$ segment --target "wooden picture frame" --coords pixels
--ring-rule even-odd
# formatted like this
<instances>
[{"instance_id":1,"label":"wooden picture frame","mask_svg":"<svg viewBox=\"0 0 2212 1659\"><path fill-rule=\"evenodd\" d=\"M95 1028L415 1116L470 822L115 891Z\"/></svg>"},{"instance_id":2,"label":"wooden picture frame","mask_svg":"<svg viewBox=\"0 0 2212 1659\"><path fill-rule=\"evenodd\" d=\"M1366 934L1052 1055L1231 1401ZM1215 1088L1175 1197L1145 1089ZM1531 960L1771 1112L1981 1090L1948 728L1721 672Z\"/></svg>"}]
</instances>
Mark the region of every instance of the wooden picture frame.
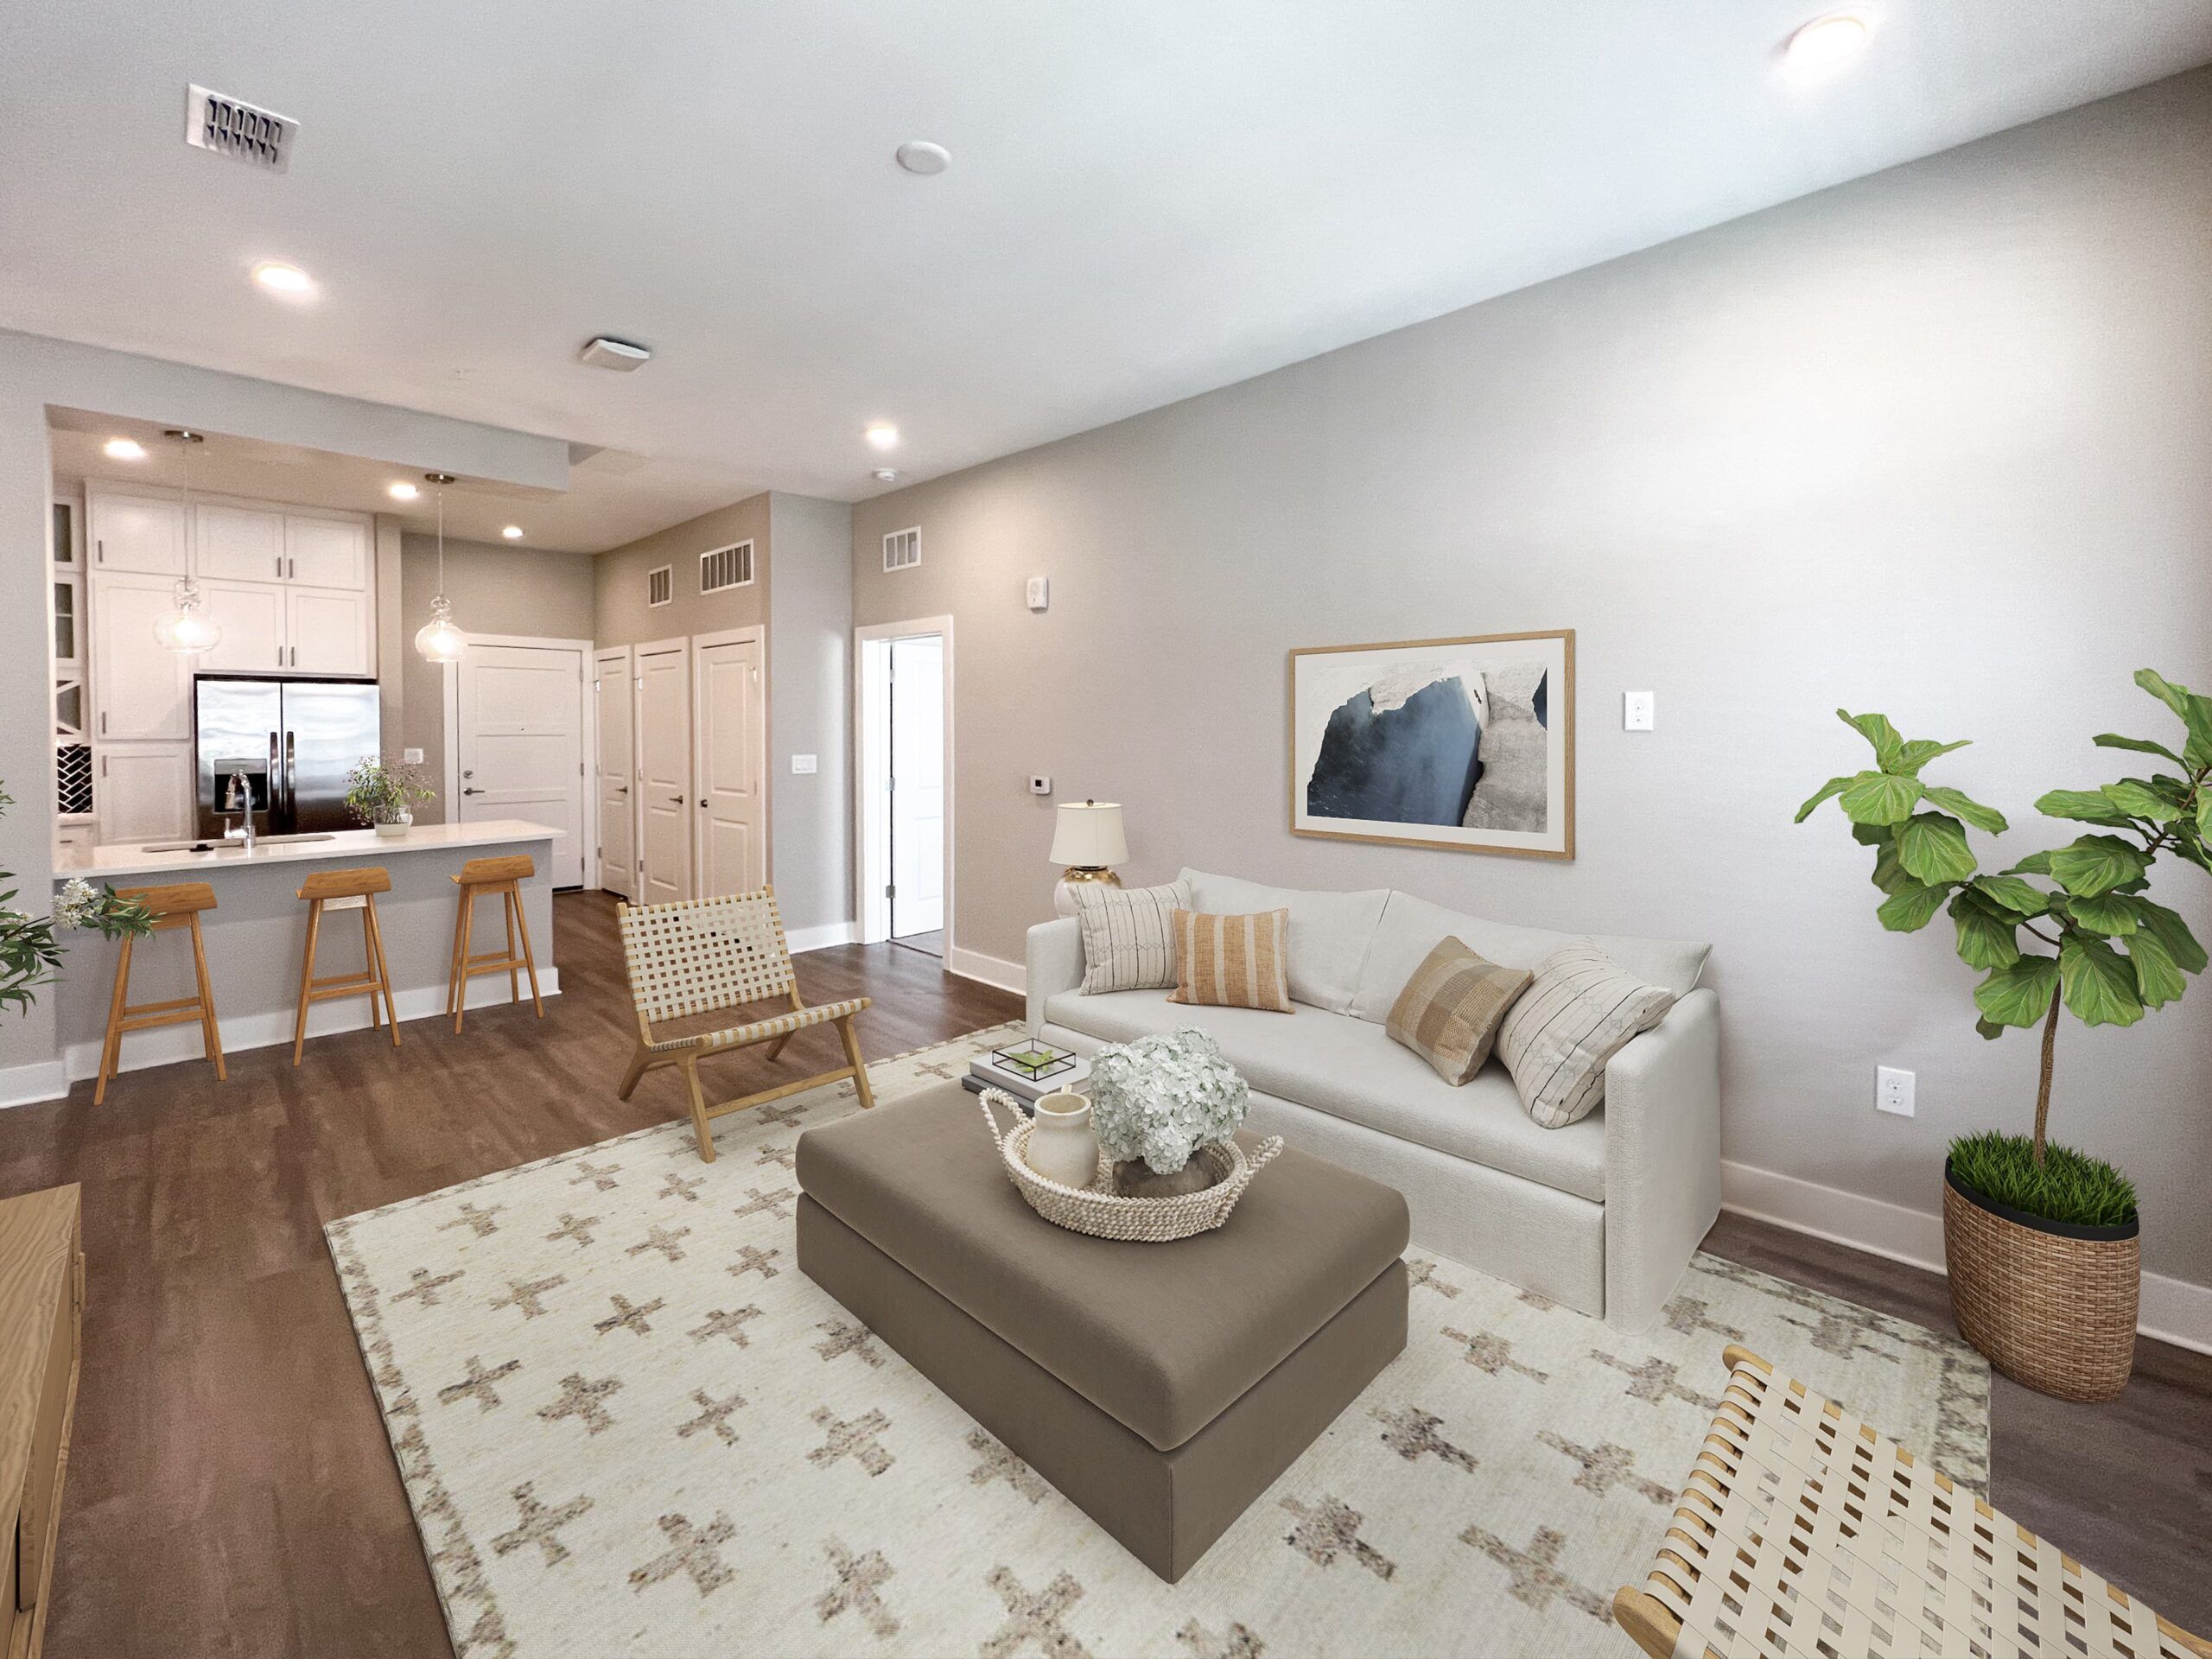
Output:
<instances>
[{"instance_id":1,"label":"wooden picture frame","mask_svg":"<svg viewBox=\"0 0 2212 1659\"><path fill-rule=\"evenodd\" d=\"M1294 648L1287 653L1288 821L1292 834L1310 837L1564 860L1575 857L1575 702L1573 629ZM1373 706L1377 687L1394 698L1378 715ZM1456 683L1465 703L1436 688Z\"/></svg>"}]
</instances>

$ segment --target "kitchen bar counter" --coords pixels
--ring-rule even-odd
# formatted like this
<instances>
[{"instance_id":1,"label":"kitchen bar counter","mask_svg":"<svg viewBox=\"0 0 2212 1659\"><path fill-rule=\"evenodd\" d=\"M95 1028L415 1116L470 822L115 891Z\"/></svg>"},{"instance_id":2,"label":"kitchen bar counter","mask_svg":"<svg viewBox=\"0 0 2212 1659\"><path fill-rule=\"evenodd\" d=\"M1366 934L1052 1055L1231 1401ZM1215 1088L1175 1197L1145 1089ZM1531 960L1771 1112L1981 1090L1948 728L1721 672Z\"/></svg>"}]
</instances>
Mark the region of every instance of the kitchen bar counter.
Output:
<instances>
[{"instance_id":1,"label":"kitchen bar counter","mask_svg":"<svg viewBox=\"0 0 2212 1659\"><path fill-rule=\"evenodd\" d=\"M337 832L326 840L263 841L249 856L239 843L223 843L208 851L168 850L175 842L118 844L79 849L55 870L56 883L76 876L125 888L206 880L213 889L218 906L200 915L212 988L226 1052L292 1041L308 907L296 893L312 872L383 865L393 886L376 901L404 1045L412 1021L444 1012L458 894L453 877L470 858L529 854L538 873L519 887L543 996L556 995L550 856L556 831L532 822L503 821L412 827L404 836L385 838L368 830ZM69 933L56 1003L68 1076L75 1080L96 1074L119 945L92 933ZM130 1000L137 1005L192 995L189 938L168 931L140 942L134 956ZM202 1067L200 1030L195 1023L132 1033L122 1040L122 1071L184 1061ZM358 973L365 966L359 912L332 906L325 913L315 969L317 978ZM308 1039L368 1026L368 1002L364 995L315 1003L308 1013ZM480 899L472 949L480 955L504 943L500 904ZM479 976L470 984L471 1009L508 1001L505 975ZM127 1083L111 1086L109 1104L129 1097Z\"/></svg>"}]
</instances>

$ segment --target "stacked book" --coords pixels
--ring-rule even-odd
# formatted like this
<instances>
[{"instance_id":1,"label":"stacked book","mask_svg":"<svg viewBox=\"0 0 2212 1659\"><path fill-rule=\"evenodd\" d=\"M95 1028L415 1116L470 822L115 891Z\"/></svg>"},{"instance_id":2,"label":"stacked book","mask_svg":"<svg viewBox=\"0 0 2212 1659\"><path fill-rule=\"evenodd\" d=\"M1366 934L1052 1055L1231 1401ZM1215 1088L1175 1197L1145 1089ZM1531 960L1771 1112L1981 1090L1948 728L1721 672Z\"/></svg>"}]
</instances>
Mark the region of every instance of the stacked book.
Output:
<instances>
[{"instance_id":1,"label":"stacked book","mask_svg":"<svg viewBox=\"0 0 2212 1659\"><path fill-rule=\"evenodd\" d=\"M1017 1043L974 1058L969 1074L961 1080L965 1088L978 1094L987 1088L996 1088L1027 1104L1048 1093L1065 1089L1079 1090L1088 1082L1089 1061L1067 1051L1041 1043Z\"/></svg>"}]
</instances>

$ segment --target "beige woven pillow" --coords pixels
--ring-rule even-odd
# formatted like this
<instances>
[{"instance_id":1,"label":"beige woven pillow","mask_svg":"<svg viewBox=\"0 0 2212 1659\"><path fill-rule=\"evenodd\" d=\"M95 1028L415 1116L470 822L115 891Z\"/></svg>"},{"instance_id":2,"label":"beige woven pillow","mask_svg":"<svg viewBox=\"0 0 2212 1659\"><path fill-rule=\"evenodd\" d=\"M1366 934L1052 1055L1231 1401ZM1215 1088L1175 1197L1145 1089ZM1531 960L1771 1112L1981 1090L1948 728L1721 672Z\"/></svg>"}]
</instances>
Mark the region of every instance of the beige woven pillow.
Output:
<instances>
[{"instance_id":1,"label":"beige woven pillow","mask_svg":"<svg viewBox=\"0 0 2212 1659\"><path fill-rule=\"evenodd\" d=\"M1288 909L1244 915L1211 915L1179 908L1172 916L1177 943L1175 988L1167 1000L1185 1004L1233 1007L1293 1013L1287 981Z\"/></svg>"},{"instance_id":2,"label":"beige woven pillow","mask_svg":"<svg viewBox=\"0 0 2212 1659\"><path fill-rule=\"evenodd\" d=\"M1071 884L1084 947L1085 970L1081 990L1086 995L1173 987L1176 982L1176 950L1170 916L1192 903L1189 884L1181 880L1159 887L1132 890L1098 883Z\"/></svg>"},{"instance_id":3,"label":"beige woven pillow","mask_svg":"<svg viewBox=\"0 0 2212 1659\"><path fill-rule=\"evenodd\" d=\"M1496 1052L1510 1072L1531 1119L1544 1128L1563 1128L1583 1118L1603 1101L1605 1065L1630 1039L1658 1024L1676 1000L1674 993L1633 978L1594 944L1585 939L1557 949L1537 965L1533 983L1509 1011L1497 1037Z\"/></svg>"},{"instance_id":4,"label":"beige woven pillow","mask_svg":"<svg viewBox=\"0 0 2212 1659\"><path fill-rule=\"evenodd\" d=\"M1442 1079L1455 1086L1464 1085L1489 1058L1501 1022L1533 978L1529 969L1502 967L1484 958L1455 938L1447 937L1433 948L1401 991L1385 1022L1389 1036L1425 1058Z\"/></svg>"}]
</instances>

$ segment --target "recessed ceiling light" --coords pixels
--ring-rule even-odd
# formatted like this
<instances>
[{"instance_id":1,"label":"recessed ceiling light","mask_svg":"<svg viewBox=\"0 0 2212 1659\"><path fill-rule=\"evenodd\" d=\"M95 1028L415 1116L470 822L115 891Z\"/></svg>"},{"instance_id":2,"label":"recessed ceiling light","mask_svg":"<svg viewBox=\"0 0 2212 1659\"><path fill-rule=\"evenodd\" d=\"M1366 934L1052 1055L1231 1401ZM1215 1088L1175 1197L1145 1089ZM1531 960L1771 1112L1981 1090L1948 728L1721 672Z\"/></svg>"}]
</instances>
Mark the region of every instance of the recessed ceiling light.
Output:
<instances>
[{"instance_id":1,"label":"recessed ceiling light","mask_svg":"<svg viewBox=\"0 0 2212 1659\"><path fill-rule=\"evenodd\" d=\"M503 537L512 540L522 538L524 533L523 527L514 524L510 524L504 527L501 532Z\"/></svg>"},{"instance_id":2,"label":"recessed ceiling light","mask_svg":"<svg viewBox=\"0 0 2212 1659\"><path fill-rule=\"evenodd\" d=\"M1783 66L1792 76L1804 79L1820 79L1837 73L1856 60L1871 43L1871 28L1866 15L1853 11L1840 11L1818 17L1802 25L1791 35L1783 50Z\"/></svg>"},{"instance_id":3,"label":"recessed ceiling light","mask_svg":"<svg viewBox=\"0 0 2212 1659\"><path fill-rule=\"evenodd\" d=\"M387 486L387 493L394 499L404 501L414 500L419 497L419 487L411 482L397 480Z\"/></svg>"},{"instance_id":4,"label":"recessed ceiling light","mask_svg":"<svg viewBox=\"0 0 2212 1659\"><path fill-rule=\"evenodd\" d=\"M314 284L308 274L296 266L276 261L264 261L254 266L252 273L254 280L265 289L285 296L303 296L311 291Z\"/></svg>"},{"instance_id":5,"label":"recessed ceiling light","mask_svg":"<svg viewBox=\"0 0 2212 1659\"><path fill-rule=\"evenodd\" d=\"M888 423L878 422L870 424L865 429L864 435L868 443L880 450L887 450L896 447L899 442L899 432L896 425Z\"/></svg>"},{"instance_id":6,"label":"recessed ceiling light","mask_svg":"<svg viewBox=\"0 0 2212 1659\"><path fill-rule=\"evenodd\" d=\"M928 141L911 141L899 145L894 157L901 168L915 175L931 175L943 173L950 164L950 152L941 145Z\"/></svg>"},{"instance_id":7,"label":"recessed ceiling light","mask_svg":"<svg viewBox=\"0 0 2212 1659\"><path fill-rule=\"evenodd\" d=\"M887 467L875 469L873 474L874 479L877 481L887 484L895 482L899 475L897 470Z\"/></svg>"},{"instance_id":8,"label":"recessed ceiling light","mask_svg":"<svg viewBox=\"0 0 2212 1659\"><path fill-rule=\"evenodd\" d=\"M127 437L115 437L106 441L102 449L109 458L120 461L138 461L145 458L146 449L138 441Z\"/></svg>"}]
</instances>

